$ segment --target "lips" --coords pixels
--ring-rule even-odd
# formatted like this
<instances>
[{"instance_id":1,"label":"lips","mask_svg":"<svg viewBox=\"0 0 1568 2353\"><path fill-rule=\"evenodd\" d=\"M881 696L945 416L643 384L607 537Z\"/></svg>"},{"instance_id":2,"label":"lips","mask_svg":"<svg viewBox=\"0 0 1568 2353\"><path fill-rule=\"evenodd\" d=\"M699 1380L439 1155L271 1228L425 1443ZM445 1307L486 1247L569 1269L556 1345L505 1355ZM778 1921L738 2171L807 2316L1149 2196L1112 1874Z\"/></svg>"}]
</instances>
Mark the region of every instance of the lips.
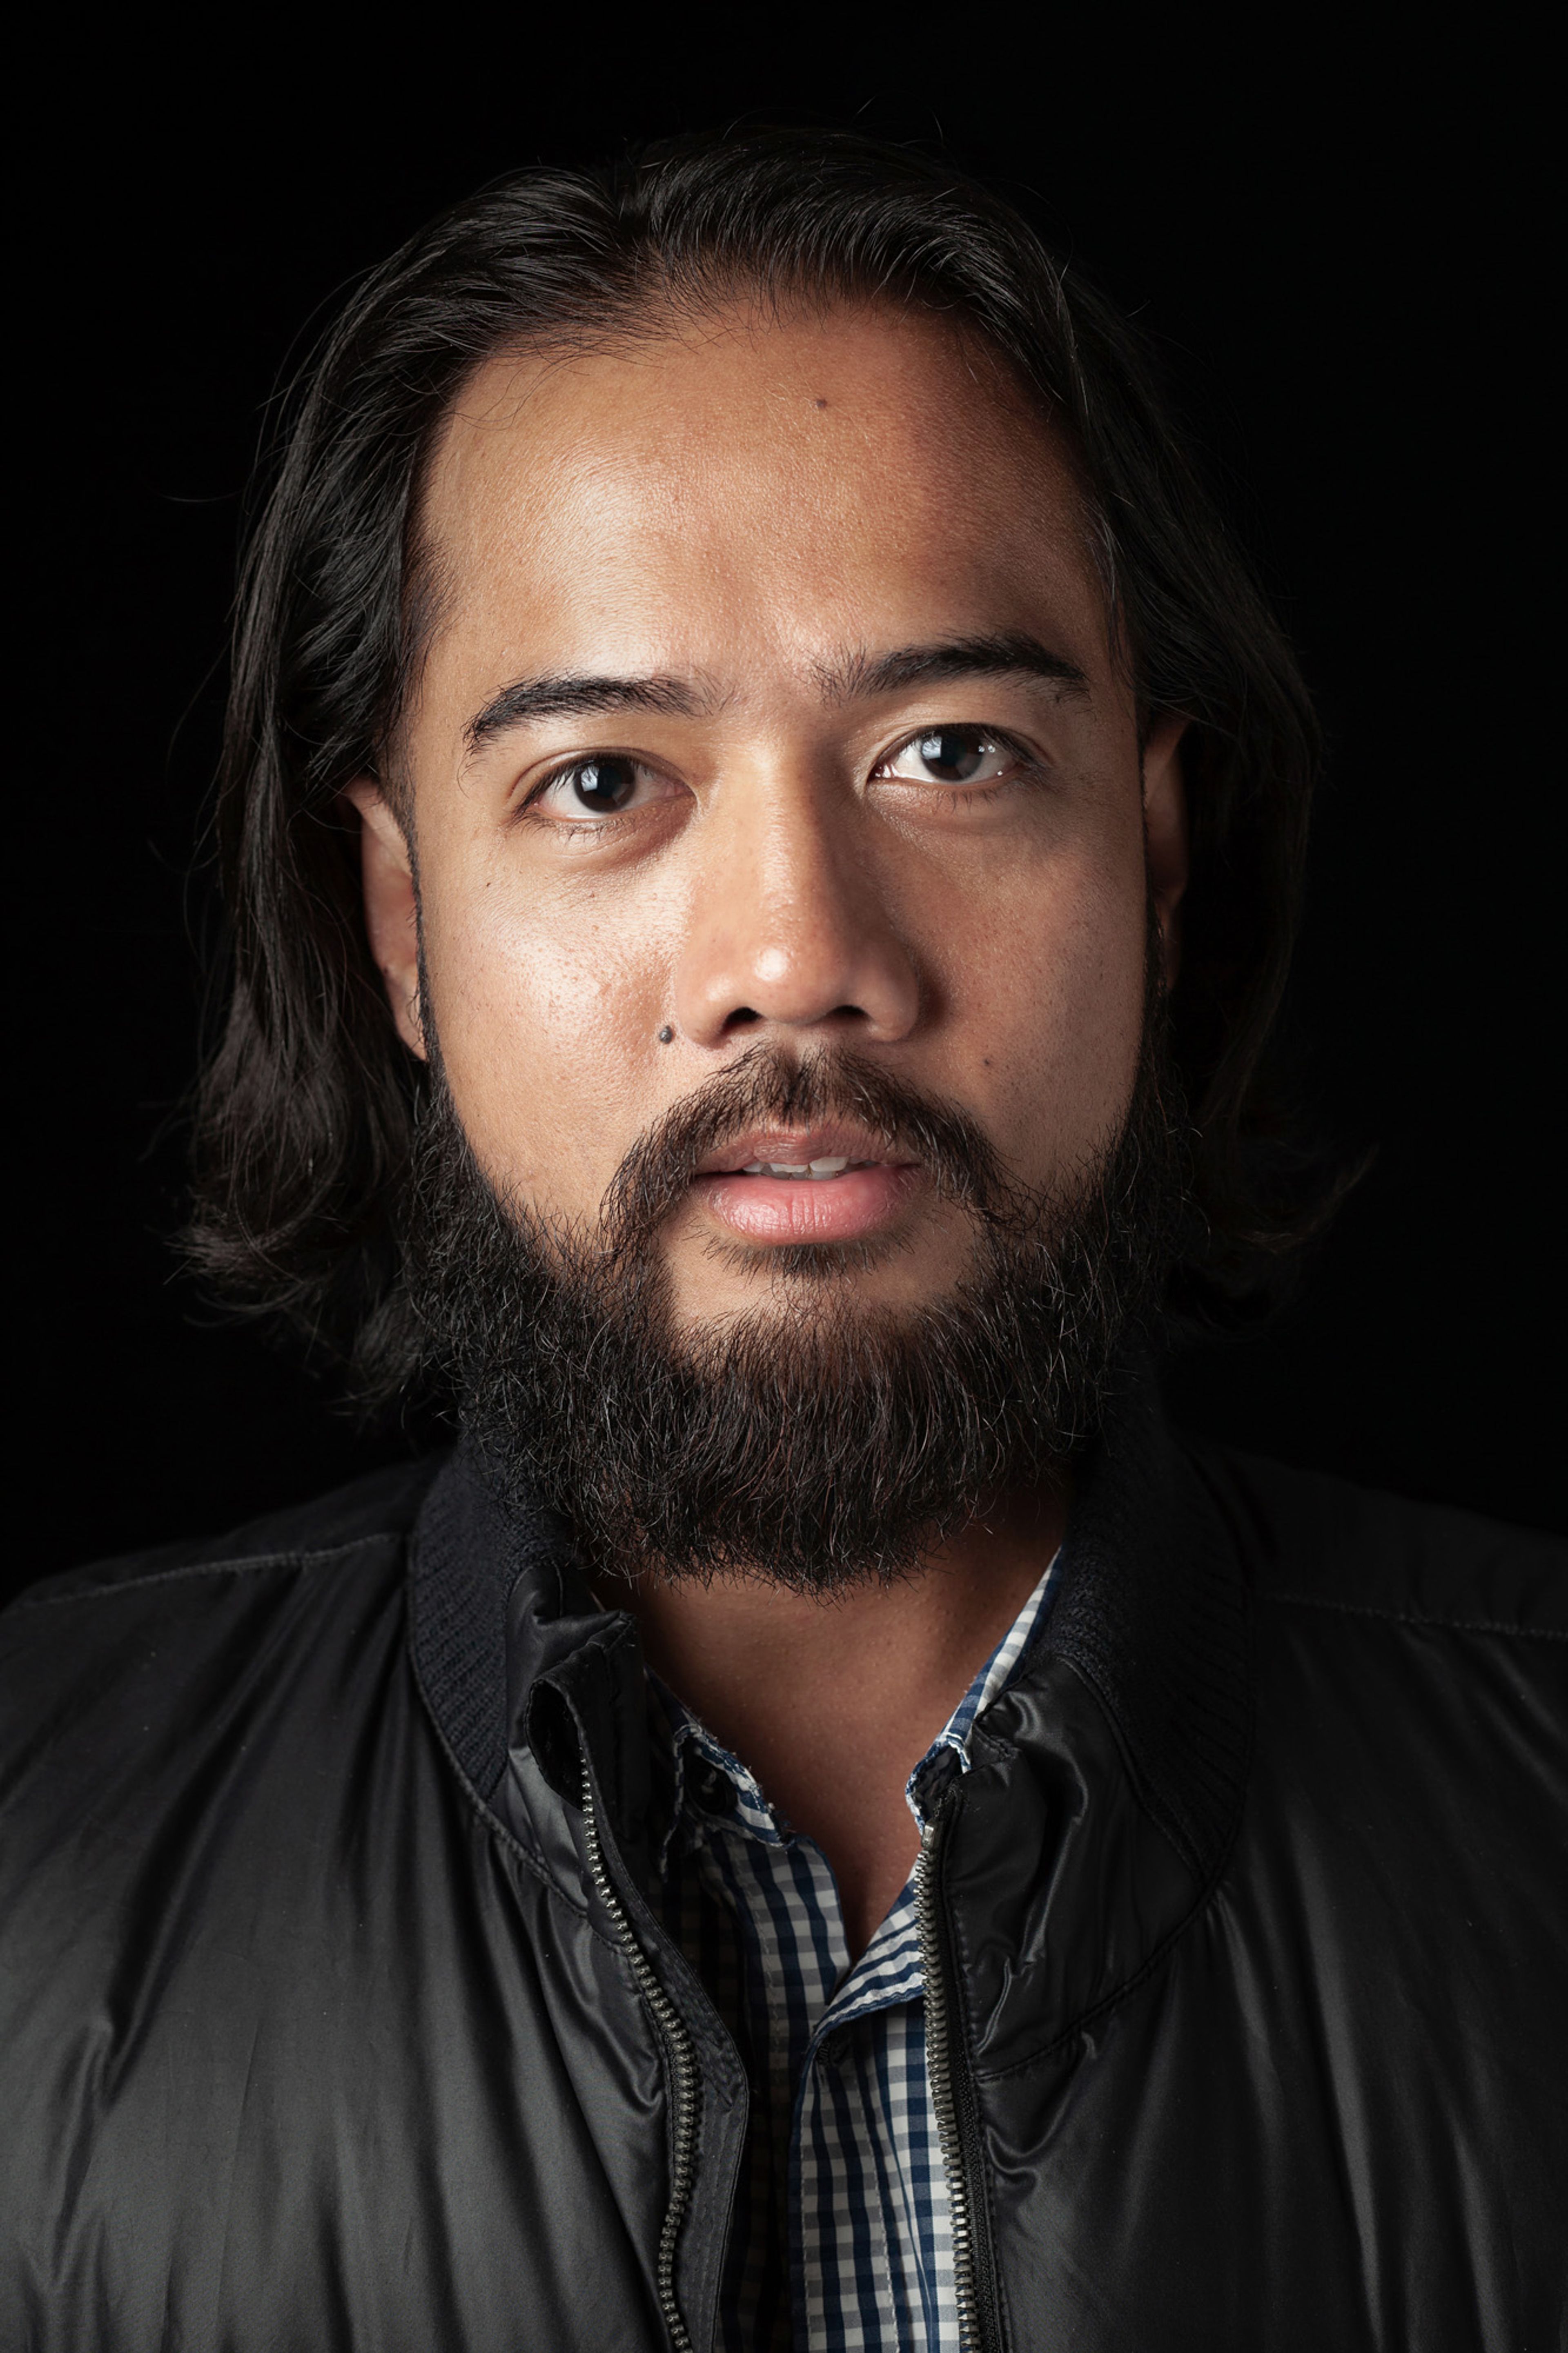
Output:
<instances>
[{"instance_id":1,"label":"lips","mask_svg":"<svg viewBox=\"0 0 1568 2353\"><path fill-rule=\"evenodd\" d=\"M856 1123L839 1122L815 1124L808 1128L759 1127L742 1134L708 1154L697 1169L699 1178L716 1175L770 1174L786 1180L816 1176L819 1180L838 1176L850 1166L901 1165L906 1157Z\"/></svg>"},{"instance_id":2,"label":"lips","mask_svg":"<svg viewBox=\"0 0 1568 2353\"><path fill-rule=\"evenodd\" d=\"M893 1155L886 1145L860 1128L840 1124L794 1132L755 1131L711 1154L693 1179L693 1190L716 1222L752 1246L865 1240L893 1222L921 1179L919 1165Z\"/></svg>"}]
</instances>

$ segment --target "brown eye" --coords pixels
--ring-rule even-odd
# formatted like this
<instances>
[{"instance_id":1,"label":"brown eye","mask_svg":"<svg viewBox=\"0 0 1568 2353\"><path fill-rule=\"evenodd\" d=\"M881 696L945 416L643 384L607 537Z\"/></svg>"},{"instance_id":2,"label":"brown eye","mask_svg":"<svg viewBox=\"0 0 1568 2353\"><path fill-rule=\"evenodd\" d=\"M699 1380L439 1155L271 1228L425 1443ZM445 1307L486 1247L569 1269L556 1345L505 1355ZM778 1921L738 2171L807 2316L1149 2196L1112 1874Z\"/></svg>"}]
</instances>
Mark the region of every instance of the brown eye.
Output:
<instances>
[{"instance_id":1,"label":"brown eye","mask_svg":"<svg viewBox=\"0 0 1568 2353\"><path fill-rule=\"evenodd\" d=\"M955 786L991 781L1006 773L1016 757L1008 746L978 726L943 726L931 729L910 740L886 761L879 773L909 780Z\"/></svg>"},{"instance_id":2,"label":"brown eye","mask_svg":"<svg viewBox=\"0 0 1568 2353\"><path fill-rule=\"evenodd\" d=\"M559 769L531 797L530 807L542 816L566 822L642 811L648 805L672 799L680 789L670 778L631 754L592 754Z\"/></svg>"},{"instance_id":3,"label":"brown eye","mask_svg":"<svg viewBox=\"0 0 1568 2353\"><path fill-rule=\"evenodd\" d=\"M916 749L930 772L939 782L964 783L972 780L981 766L984 750L991 748L966 730L941 730L920 738Z\"/></svg>"},{"instance_id":4,"label":"brown eye","mask_svg":"<svg viewBox=\"0 0 1568 2353\"><path fill-rule=\"evenodd\" d=\"M615 814L628 806L637 788L638 765L630 758L605 756L582 763L559 780L567 807L574 804L594 814Z\"/></svg>"}]
</instances>

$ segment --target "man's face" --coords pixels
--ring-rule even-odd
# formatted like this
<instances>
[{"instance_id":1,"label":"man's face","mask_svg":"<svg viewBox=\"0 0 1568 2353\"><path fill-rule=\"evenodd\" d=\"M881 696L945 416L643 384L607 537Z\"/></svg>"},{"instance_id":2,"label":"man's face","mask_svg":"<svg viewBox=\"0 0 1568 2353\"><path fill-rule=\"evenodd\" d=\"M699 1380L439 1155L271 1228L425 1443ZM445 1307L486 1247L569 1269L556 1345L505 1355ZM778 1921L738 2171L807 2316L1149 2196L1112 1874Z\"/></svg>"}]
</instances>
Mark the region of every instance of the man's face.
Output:
<instances>
[{"instance_id":1,"label":"man's face","mask_svg":"<svg viewBox=\"0 0 1568 2353\"><path fill-rule=\"evenodd\" d=\"M792 1060L842 1049L970 1116L1019 1186L1055 1192L1103 1155L1128 1111L1143 1025L1150 879L1166 938L1182 880L1174 727L1158 731L1141 763L1132 699L1114 660L1077 487L1058 448L985 352L926 319L842 311L778 325L739 316L584 358L498 358L468 386L435 457L424 518L439 590L433 639L403 744L419 882L426 1002L456 1113L490 1185L557 1229L588 1231L627 1152L694 1090L760 1045ZM659 1229L673 1329L716 1328L766 1304L778 1250L804 1240L845 1250L846 1282L868 1308L929 1304L952 1290L972 1259L973 1220L910 1155L837 1118L726 1137ZM405 1039L422 1051L412 893L397 825L364 786L370 932Z\"/></svg>"}]
</instances>

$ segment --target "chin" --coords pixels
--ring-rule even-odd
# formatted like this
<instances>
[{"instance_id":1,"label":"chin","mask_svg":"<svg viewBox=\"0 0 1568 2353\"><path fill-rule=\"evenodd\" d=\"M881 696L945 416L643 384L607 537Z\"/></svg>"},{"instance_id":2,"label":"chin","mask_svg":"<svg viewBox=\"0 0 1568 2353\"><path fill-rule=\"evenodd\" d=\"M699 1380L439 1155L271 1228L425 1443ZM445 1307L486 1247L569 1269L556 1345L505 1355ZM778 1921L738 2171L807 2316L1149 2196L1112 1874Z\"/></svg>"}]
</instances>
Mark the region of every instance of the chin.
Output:
<instances>
[{"instance_id":1,"label":"chin","mask_svg":"<svg viewBox=\"0 0 1568 2353\"><path fill-rule=\"evenodd\" d=\"M758 1250L727 1243L709 1247L705 1266L695 1280L673 1279L669 1325L676 1336L694 1340L745 1323L753 1329L810 1326L842 1331L857 1323L886 1332L957 1297L970 1267L921 1268L914 1245L906 1239L881 1239L841 1245L799 1244Z\"/></svg>"}]
</instances>

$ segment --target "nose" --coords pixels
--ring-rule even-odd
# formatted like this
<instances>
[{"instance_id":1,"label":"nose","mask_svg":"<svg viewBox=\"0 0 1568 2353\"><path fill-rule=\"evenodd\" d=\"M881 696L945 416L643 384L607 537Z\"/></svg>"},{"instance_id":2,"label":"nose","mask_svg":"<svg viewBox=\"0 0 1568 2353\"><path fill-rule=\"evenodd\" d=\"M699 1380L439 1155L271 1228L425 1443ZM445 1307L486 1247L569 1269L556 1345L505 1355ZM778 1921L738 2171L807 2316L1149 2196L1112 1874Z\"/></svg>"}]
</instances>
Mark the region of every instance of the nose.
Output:
<instances>
[{"instance_id":1,"label":"nose","mask_svg":"<svg viewBox=\"0 0 1568 2353\"><path fill-rule=\"evenodd\" d=\"M753 772L731 779L690 837L696 873L688 924L675 972L675 1011L682 1033L695 1043L715 1047L742 1033L828 1031L864 1042L889 1042L906 1036L920 1018L921 983L915 959L895 922L885 882L862 838L863 818L831 781Z\"/></svg>"}]
</instances>

